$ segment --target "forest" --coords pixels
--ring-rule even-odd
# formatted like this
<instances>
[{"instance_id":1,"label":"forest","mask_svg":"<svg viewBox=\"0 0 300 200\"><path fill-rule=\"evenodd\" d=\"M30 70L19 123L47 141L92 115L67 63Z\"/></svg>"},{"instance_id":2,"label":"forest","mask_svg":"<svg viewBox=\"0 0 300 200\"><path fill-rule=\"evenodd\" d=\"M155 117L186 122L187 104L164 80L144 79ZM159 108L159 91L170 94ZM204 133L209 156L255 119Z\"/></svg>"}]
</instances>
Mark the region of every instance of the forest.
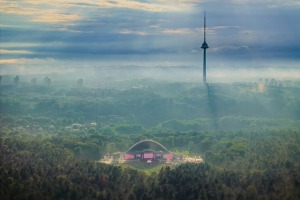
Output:
<instances>
[{"instance_id":1,"label":"forest","mask_svg":"<svg viewBox=\"0 0 300 200\"><path fill-rule=\"evenodd\" d=\"M192 81L149 79L114 79L110 77L95 81L83 79L83 84L70 78L26 75L22 77L6 76L1 77L0 124L0 199L236 199L240 200L245 199L300 199L300 81L284 81L272 79L261 79L250 83L211 83L206 85ZM191 156L201 156L205 162L198 164L188 163L176 166L166 166L152 170L142 170L126 166L102 164L98 162L104 155L120 151L125 151L135 143L146 138L159 142L172 151Z\"/></svg>"}]
</instances>

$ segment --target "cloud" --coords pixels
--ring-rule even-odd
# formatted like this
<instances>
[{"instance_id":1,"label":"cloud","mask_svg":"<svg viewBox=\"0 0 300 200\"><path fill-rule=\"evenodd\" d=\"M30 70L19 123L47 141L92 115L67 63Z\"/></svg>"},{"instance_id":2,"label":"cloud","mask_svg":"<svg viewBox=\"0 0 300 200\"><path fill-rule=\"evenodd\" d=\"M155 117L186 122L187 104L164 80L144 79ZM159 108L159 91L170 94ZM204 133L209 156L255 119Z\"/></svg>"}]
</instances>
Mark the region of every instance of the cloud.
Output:
<instances>
[{"instance_id":1,"label":"cloud","mask_svg":"<svg viewBox=\"0 0 300 200\"><path fill-rule=\"evenodd\" d=\"M265 0L260 1L230 0L225 2L220 0L90 0L46 0L26 0L20 1L14 0L0 0L1 54L2 62L11 63L16 62L30 64L32 59L45 59L52 58L58 60L80 59L89 61L109 58L114 60L113 56L125 58L132 56L139 59L137 55L148 57L161 56L161 60L172 54L178 61L187 54L192 55L190 58L200 62L202 49L200 48L203 41L203 10L207 10L207 40L209 47L207 56L215 56L216 60L225 57L229 60L239 58L246 60L250 58L254 59L262 57L272 59L299 59L299 46L298 48L300 28L299 23L299 9L293 1ZM288 4L294 4L288 8Z\"/></svg>"},{"instance_id":2,"label":"cloud","mask_svg":"<svg viewBox=\"0 0 300 200\"><path fill-rule=\"evenodd\" d=\"M128 34L144 36L155 35L184 35L195 34L199 33L200 29L181 28L173 29L163 29L158 27L160 26L150 26L149 29L142 31L133 30L127 29L122 30L118 33L124 34Z\"/></svg>"},{"instance_id":3,"label":"cloud","mask_svg":"<svg viewBox=\"0 0 300 200\"><path fill-rule=\"evenodd\" d=\"M244 45L229 45L227 46L222 46L211 48L210 47L210 52L215 53L230 54L234 52L237 53L241 53L249 50L249 47Z\"/></svg>"},{"instance_id":4,"label":"cloud","mask_svg":"<svg viewBox=\"0 0 300 200\"><path fill-rule=\"evenodd\" d=\"M139 35L143 35L141 36L145 35L147 35L151 34L145 31L137 31L126 29L123 30L122 30L118 33L123 34L128 34Z\"/></svg>"},{"instance_id":5,"label":"cloud","mask_svg":"<svg viewBox=\"0 0 300 200\"><path fill-rule=\"evenodd\" d=\"M65 13L47 12L42 15L38 15L31 21L39 22L56 23L64 22L75 21L81 19L81 17L77 15L66 13Z\"/></svg>"},{"instance_id":6,"label":"cloud","mask_svg":"<svg viewBox=\"0 0 300 200\"><path fill-rule=\"evenodd\" d=\"M21 59L0 59L0 64L4 65L7 64L5 65L10 64L22 64L36 62L36 60L34 60L23 58L19 58Z\"/></svg>"},{"instance_id":7,"label":"cloud","mask_svg":"<svg viewBox=\"0 0 300 200\"><path fill-rule=\"evenodd\" d=\"M115 11L117 10L128 15L131 10L138 12L159 13L181 12L186 10L189 6L179 6L182 4L187 2L183 1L179 4L175 4L174 2L150 1L124 0L101 0L97 1L93 0L87 0L84 2L77 0L67 0L63 1L59 0L54 0L50 1L42 0L37 1L33 0L15 1L1 0L0 14L4 20L0 20L5 23L6 23L17 18L18 22L22 21L28 24L31 22L39 23L60 24L64 25L64 28L73 26L81 23L82 21L89 20L91 16L99 19L104 18L120 17ZM45 27L45 24L41 25Z\"/></svg>"},{"instance_id":8,"label":"cloud","mask_svg":"<svg viewBox=\"0 0 300 200\"><path fill-rule=\"evenodd\" d=\"M230 29L237 29L241 27L239 26L210 26L209 29L211 30L215 30Z\"/></svg>"},{"instance_id":9,"label":"cloud","mask_svg":"<svg viewBox=\"0 0 300 200\"><path fill-rule=\"evenodd\" d=\"M43 12L55 14L54 16L60 17L61 11L66 10L76 12L76 7L92 7L96 9L101 8L107 9L116 8L138 10L150 12L162 12L181 11L186 8L172 2L163 1L154 1L148 2L133 0L101 0L97 1L91 0L86 0L85 2L73 0L64 0L66 1L56 0L49 1L41 0L37 1L33 0L15 1L1 0L1 7L0 12L4 13L26 15L31 15L36 16L39 18L43 17ZM80 14L84 15L84 11L80 10L78 14L74 14L74 16L77 16L76 19L83 16L78 15ZM56 20L47 20L42 22L60 22L57 17ZM73 16L70 20L74 20ZM48 19L46 18L41 18L43 19Z\"/></svg>"},{"instance_id":10,"label":"cloud","mask_svg":"<svg viewBox=\"0 0 300 200\"><path fill-rule=\"evenodd\" d=\"M98 6L105 8L125 8L129 9L142 10L150 12L157 12L176 11L180 11L180 8L176 6L173 4L162 4L154 3L142 2L131 0L101 0Z\"/></svg>"},{"instance_id":11,"label":"cloud","mask_svg":"<svg viewBox=\"0 0 300 200\"><path fill-rule=\"evenodd\" d=\"M4 14L23 15L28 17L28 21L40 22L53 23L57 23L73 21L81 19L80 15L70 13L65 10L64 9L59 7L59 4L54 5L56 4L50 3L46 4L42 1L38 3L35 3L31 1L24 1L20 2L12 1L14 2L3 0L2 0L0 9L0 13Z\"/></svg>"},{"instance_id":12,"label":"cloud","mask_svg":"<svg viewBox=\"0 0 300 200\"><path fill-rule=\"evenodd\" d=\"M231 0L231 2L241 4L263 4L267 6L267 7L274 8L285 6L289 7L296 6L300 6L300 2L296 0L284 0L286 1L278 0Z\"/></svg>"},{"instance_id":13,"label":"cloud","mask_svg":"<svg viewBox=\"0 0 300 200\"><path fill-rule=\"evenodd\" d=\"M33 53L27 50L10 50L0 49L0 54L30 54Z\"/></svg>"},{"instance_id":14,"label":"cloud","mask_svg":"<svg viewBox=\"0 0 300 200\"><path fill-rule=\"evenodd\" d=\"M198 31L195 30L186 28L182 28L178 29L168 29L162 30L163 35L164 34L179 35L194 34Z\"/></svg>"}]
</instances>

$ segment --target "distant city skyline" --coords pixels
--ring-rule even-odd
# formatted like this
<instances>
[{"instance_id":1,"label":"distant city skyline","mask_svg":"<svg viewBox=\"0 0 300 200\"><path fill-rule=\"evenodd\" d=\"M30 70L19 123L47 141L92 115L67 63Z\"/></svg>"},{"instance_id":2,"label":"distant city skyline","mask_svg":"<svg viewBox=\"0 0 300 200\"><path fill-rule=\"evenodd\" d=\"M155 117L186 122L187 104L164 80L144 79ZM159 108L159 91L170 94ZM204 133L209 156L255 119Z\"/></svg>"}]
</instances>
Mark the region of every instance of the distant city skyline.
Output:
<instances>
[{"instance_id":1,"label":"distant city skyline","mask_svg":"<svg viewBox=\"0 0 300 200\"><path fill-rule=\"evenodd\" d=\"M85 1L71 0L61 1L55 0L50 2L45 0L35 1L30 0L16 1L0 0L0 43L0 74L8 73L13 69L26 72L27 67L36 66L44 67L48 69L69 67L134 65L139 66L197 66L201 67L202 59L201 46L203 38L203 13L205 9L209 13L207 33L207 40L209 40L209 47L208 65L218 68L245 68L249 69L260 68L300 68L300 21L300 2L293 0L280 1L260 0L230 0L226 1L216 0L176 0L172 1L158 0L102 0L98 1L90 0Z\"/></svg>"}]
</instances>

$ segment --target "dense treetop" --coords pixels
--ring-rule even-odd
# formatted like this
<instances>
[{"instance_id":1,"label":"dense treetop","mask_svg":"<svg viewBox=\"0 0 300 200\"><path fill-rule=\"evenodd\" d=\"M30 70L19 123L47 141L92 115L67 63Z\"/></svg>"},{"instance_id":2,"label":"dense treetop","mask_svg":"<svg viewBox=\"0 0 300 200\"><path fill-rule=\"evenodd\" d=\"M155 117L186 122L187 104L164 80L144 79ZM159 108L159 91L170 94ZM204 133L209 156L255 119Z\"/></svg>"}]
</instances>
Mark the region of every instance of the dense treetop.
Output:
<instances>
[{"instance_id":1,"label":"dense treetop","mask_svg":"<svg viewBox=\"0 0 300 200\"><path fill-rule=\"evenodd\" d=\"M86 87L78 89L53 81L49 85L24 83L21 76L18 85L2 83L0 105L0 199L215 199L300 199L300 172L300 122L300 88L297 82L288 84L261 83L245 84L211 84L206 87L194 83L172 82L148 80L122 81L101 87ZM205 162L201 164L185 164L177 166L165 166L144 171L134 167L106 165L96 162L108 153L127 150L130 146L146 138L159 142L172 151L191 156L201 155Z\"/></svg>"}]
</instances>

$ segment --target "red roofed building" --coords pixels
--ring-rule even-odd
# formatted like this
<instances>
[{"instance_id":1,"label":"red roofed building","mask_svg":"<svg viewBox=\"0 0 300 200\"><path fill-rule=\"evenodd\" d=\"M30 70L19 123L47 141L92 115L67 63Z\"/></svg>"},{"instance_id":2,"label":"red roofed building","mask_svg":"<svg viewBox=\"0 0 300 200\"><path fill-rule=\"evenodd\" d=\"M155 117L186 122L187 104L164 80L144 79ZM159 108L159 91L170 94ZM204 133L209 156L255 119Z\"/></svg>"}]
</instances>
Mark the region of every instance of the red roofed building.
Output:
<instances>
[{"instance_id":1,"label":"red roofed building","mask_svg":"<svg viewBox=\"0 0 300 200\"><path fill-rule=\"evenodd\" d=\"M149 163L150 163L155 160L169 161L174 159L174 154L166 149L163 145L153 140L148 139L140 141L131 147L125 152L124 157L125 161L136 160L143 160Z\"/></svg>"}]
</instances>

